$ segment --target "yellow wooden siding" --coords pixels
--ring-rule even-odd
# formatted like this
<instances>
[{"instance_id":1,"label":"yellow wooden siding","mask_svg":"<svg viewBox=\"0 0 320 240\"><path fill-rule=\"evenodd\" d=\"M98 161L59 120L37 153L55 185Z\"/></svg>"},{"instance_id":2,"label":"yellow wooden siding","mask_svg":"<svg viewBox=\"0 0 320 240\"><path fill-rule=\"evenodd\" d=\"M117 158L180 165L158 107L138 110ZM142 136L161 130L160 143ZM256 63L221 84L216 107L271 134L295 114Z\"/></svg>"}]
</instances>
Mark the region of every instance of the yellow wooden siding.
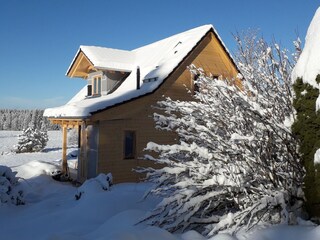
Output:
<instances>
[{"instance_id":1,"label":"yellow wooden siding","mask_svg":"<svg viewBox=\"0 0 320 240\"><path fill-rule=\"evenodd\" d=\"M143 152L143 150L149 141L155 141L159 143L168 143L168 135L161 131L155 130L154 123L152 118L145 117L145 114L140 116L136 116L132 119L128 119L108 121L100 122L100 127L99 131L100 136L99 149L99 155L98 172L110 172L113 174L115 182L139 181L141 176L140 176L131 170L134 168L142 165L145 166L149 164L145 161L138 158L141 157L147 152ZM131 130L136 132L136 153L137 159L124 159L124 132L127 130ZM149 165L154 165L151 161Z\"/></svg>"},{"instance_id":2,"label":"yellow wooden siding","mask_svg":"<svg viewBox=\"0 0 320 240\"><path fill-rule=\"evenodd\" d=\"M236 76L238 72L234 65L230 60L229 56L228 55L220 44L217 38L211 33L210 36L210 41L208 45L202 50L201 54L197 56L193 62L193 63L196 67L200 67L204 69L207 74L212 73L210 74L217 75L222 75L223 78L228 78L230 79Z\"/></svg>"}]
</instances>

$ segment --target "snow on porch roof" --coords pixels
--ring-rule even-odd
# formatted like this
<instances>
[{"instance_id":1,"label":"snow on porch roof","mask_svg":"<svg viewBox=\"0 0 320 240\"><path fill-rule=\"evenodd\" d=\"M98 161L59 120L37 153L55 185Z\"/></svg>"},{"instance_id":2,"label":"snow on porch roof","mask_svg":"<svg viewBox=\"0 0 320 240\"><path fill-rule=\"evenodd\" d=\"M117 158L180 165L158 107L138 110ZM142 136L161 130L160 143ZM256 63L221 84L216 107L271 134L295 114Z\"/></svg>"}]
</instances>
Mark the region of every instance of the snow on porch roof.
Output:
<instances>
[{"instance_id":1,"label":"snow on porch roof","mask_svg":"<svg viewBox=\"0 0 320 240\"><path fill-rule=\"evenodd\" d=\"M49 108L44 111L44 116L56 118L85 118L89 116L93 113L147 94L155 91L170 74L174 70L209 31L214 31L219 40L223 43L216 32L212 25L204 25L150 44L131 51L127 51L103 48L99 47L88 47L82 46L79 48L85 50L90 60L95 61L102 66L106 66L103 59L107 62L112 58L123 60L123 56L126 54L130 55L130 63L135 69L139 65L141 78L140 83L140 89L136 89L136 71L132 71L125 81L120 86L117 90L110 94L104 96L93 98L86 98L86 86L65 105L55 108ZM105 56L104 53L112 53L120 53L120 56ZM157 81L143 81L143 79L157 78ZM225 46L223 45L228 53L229 53Z\"/></svg>"}]
</instances>

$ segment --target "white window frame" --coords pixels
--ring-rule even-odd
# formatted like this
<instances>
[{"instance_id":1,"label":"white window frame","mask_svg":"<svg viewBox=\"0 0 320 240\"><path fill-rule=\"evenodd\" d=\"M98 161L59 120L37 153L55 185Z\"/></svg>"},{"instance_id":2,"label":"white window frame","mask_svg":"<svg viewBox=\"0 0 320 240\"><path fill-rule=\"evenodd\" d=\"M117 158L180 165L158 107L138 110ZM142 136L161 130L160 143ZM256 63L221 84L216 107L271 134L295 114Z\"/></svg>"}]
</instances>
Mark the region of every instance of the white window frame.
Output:
<instances>
[{"instance_id":1,"label":"white window frame","mask_svg":"<svg viewBox=\"0 0 320 240\"><path fill-rule=\"evenodd\" d=\"M92 95L101 95L101 86L102 76L100 75L93 77L93 88Z\"/></svg>"},{"instance_id":2,"label":"white window frame","mask_svg":"<svg viewBox=\"0 0 320 240\"><path fill-rule=\"evenodd\" d=\"M92 86L92 96L98 96L102 95L102 88L103 72L99 71L100 72L96 72L89 74L88 79L88 84L92 83L91 84Z\"/></svg>"}]
</instances>

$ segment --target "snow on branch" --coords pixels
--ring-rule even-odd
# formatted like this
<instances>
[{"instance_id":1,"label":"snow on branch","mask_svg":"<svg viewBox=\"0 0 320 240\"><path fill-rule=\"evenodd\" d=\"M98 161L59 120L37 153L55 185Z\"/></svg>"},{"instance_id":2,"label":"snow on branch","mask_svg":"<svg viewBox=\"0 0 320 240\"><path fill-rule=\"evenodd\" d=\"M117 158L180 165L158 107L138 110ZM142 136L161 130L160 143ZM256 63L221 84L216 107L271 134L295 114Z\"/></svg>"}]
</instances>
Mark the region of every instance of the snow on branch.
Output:
<instances>
[{"instance_id":1,"label":"snow on branch","mask_svg":"<svg viewBox=\"0 0 320 240\"><path fill-rule=\"evenodd\" d=\"M200 231L203 235L210 236L223 231L234 233L241 229L249 229L259 223L288 223L292 222L302 206L304 199L302 188L304 170L301 164L297 141L291 133L290 126L285 122L293 116L293 109L291 105L292 93L290 82L291 63L286 50L282 50L278 44L268 46L263 39L251 38L245 39L238 37L239 48L238 63L244 79L240 87L233 85L233 81L225 80L214 80L192 65L189 70L198 74L199 91L194 97L194 101L174 101L168 98L158 103L158 108L162 110L154 114L157 129L176 132L178 140L176 144L164 145L149 143L145 149L155 154L146 155L146 159L162 164L163 168L142 168L137 171L147 173L147 180L154 183L154 187L147 193L163 197L163 199L144 221L164 228L172 232L193 229Z\"/></svg>"},{"instance_id":2,"label":"snow on branch","mask_svg":"<svg viewBox=\"0 0 320 240\"><path fill-rule=\"evenodd\" d=\"M6 166L0 165L0 206L6 204L22 205L25 203L24 200L24 196L23 189L19 183L19 179L20 178L16 177L17 172L13 172L12 169Z\"/></svg>"}]
</instances>

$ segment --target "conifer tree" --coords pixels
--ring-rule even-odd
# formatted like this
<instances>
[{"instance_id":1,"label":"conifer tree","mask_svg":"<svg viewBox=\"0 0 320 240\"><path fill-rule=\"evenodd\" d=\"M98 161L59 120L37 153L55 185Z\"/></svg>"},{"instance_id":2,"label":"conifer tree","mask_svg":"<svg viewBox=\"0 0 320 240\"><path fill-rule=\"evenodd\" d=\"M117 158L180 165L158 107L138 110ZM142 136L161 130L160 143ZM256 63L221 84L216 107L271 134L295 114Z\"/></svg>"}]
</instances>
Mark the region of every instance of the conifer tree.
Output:
<instances>
[{"instance_id":1,"label":"conifer tree","mask_svg":"<svg viewBox=\"0 0 320 240\"><path fill-rule=\"evenodd\" d=\"M305 192L307 200L307 207L311 216L320 214L320 208L317 203L320 196L320 166L314 164L314 157L316 152L320 147L320 116L319 111L316 113L316 101L319 95L319 90L314 88L308 83L304 83L302 78L298 78L295 82L293 86L295 93L295 97L293 101L293 105L297 111L295 123L292 126L293 133L297 136L300 141L300 150L303 162L306 169L305 186ZM320 75L318 75L316 79L316 83L320 83Z\"/></svg>"},{"instance_id":2,"label":"conifer tree","mask_svg":"<svg viewBox=\"0 0 320 240\"><path fill-rule=\"evenodd\" d=\"M19 138L18 143L15 147L15 151L18 153L29 152L34 152L41 151L46 145L48 140L48 136L46 131L40 131L40 130L29 127L30 128L25 129L21 135L19 135Z\"/></svg>"}]
</instances>

